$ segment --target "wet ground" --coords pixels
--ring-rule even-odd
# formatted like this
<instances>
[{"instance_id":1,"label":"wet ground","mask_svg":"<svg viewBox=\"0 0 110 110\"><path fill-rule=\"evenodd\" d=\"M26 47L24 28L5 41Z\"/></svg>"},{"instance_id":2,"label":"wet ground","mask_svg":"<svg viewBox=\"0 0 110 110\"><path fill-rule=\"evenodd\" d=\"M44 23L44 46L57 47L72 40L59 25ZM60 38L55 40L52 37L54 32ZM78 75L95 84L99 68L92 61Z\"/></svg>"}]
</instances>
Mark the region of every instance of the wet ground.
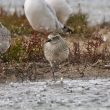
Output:
<instances>
[{"instance_id":1,"label":"wet ground","mask_svg":"<svg viewBox=\"0 0 110 110\"><path fill-rule=\"evenodd\" d=\"M88 80L84 79L75 80L65 79L62 84L60 81L53 82L55 81L47 80L36 82L29 82L17 83L1 84L0 87L0 110L44 110L110 110L110 79L92 79Z\"/></svg>"}]
</instances>

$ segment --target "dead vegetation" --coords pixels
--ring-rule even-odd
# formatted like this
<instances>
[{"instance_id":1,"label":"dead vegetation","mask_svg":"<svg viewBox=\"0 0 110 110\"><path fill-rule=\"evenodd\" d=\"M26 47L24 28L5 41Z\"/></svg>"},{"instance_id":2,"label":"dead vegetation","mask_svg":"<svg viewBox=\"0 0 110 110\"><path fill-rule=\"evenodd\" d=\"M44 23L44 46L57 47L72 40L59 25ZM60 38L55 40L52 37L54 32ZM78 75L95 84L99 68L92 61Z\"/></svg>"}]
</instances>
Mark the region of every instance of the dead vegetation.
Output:
<instances>
[{"instance_id":1,"label":"dead vegetation","mask_svg":"<svg viewBox=\"0 0 110 110\"><path fill-rule=\"evenodd\" d=\"M16 14L12 16L0 15L0 22L1 22L11 31L12 35L12 42L10 47L6 53L0 55L1 63L0 74L0 78L1 82L3 82L9 80L19 81L30 80L32 81L41 78L41 79L46 78L50 78L51 75L49 66L45 59L43 54L42 47L44 40L46 39L41 39L46 37L40 34L35 34L23 15L21 18L17 18ZM74 31L75 32L71 35L65 35L65 38L70 48L70 58L69 71L67 66L63 65L62 69L60 70L64 75L67 79L67 77L71 78L85 76L100 76L106 77L110 76L110 75L105 73L109 73L110 65L110 46L109 42L110 42L109 36L110 36L109 24L104 22L103 24L93 27L88 27L87 22L87 15L84 15L79 12L79 13L70 18L69 22L68 20L68 24ZM92 69L92 74L91 72Z\"/></svg>"}]
</instances>

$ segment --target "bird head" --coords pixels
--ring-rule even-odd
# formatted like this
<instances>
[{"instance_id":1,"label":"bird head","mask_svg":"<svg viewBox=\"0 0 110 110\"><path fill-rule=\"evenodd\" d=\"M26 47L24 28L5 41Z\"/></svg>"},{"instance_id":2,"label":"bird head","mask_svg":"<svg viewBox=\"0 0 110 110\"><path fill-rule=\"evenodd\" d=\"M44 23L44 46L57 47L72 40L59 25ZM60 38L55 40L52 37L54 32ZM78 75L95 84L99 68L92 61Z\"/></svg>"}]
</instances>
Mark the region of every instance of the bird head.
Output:
<instances>
[{"instance_id":1,"label":"bird head","mask_svg":"<svg viewBox=\"0 0 110 110\"><path fill-rule=\"evenodd\" d=\"M61 36L58 34L51 34L49 35L48 36L48 40L45 42L49 42L53 44L54 44L60 41L61 40Z\"/></svg>"}]
</instances>

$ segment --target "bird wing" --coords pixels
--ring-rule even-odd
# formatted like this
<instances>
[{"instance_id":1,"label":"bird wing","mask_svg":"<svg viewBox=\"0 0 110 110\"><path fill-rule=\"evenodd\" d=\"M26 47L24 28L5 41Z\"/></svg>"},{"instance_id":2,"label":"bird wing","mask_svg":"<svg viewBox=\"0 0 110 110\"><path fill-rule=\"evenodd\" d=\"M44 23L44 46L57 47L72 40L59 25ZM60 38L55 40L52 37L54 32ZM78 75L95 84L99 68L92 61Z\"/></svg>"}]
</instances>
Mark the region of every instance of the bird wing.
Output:
<instances>
[{"instance_id":1,"label":"bird wing","mask_svg":"<svg viewBox=\"0 0 110 110\"><path fill-rule=\"evenodd\" d=\"M68 19L72 13L72 9L70 5L68 0L46 0L47 3L55 10L56 14L56 15L58 19L63 25L66 24L66 23Z\"/></svg>"},{"instance_id":2,"label":"bird wing","mask_svg":"<svg viewBox=\"0 0 110 110\"><path fill-rule=\"evenodd\" d=\"M56 13L54 9L47 3L46 2L47 7L50 11L51 13L54 17L55 18L55 22L57 30L63 31L61 30L64 26L58 19L56 15Z\"/></svg>"},{"instance_id":3,"label":"bird wing","mask_svg":"<svg viewBox=\"0 0 110 110\"><path fill-rule=\"evenodd\" d=\"M62 28L62 24L58 21L55 10L48 4L46 4L48 3L44 1L46 0L26 0L24 6L25 14L30 24L33 28L35 30L41 32L47 31L48 32L52 32L58 30Z\"/></svg>"}]
</instances>

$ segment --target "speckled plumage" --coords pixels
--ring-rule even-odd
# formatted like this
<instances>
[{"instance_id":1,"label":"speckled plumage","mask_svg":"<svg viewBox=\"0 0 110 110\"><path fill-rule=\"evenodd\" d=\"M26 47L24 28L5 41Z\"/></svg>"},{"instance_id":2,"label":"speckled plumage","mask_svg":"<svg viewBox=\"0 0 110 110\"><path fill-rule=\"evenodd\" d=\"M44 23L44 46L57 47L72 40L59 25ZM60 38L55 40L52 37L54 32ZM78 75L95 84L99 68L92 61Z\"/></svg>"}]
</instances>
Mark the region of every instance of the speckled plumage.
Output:
<instances>
[{"instance_id":1,"label":"speckled plumage","mask_svg":"<svg viewBox=\"0 0 110 110\"><path fill-rule=\"evenodd\" d=\"M49 40L50 41L47 41L44 45L44 53L45 57L49 62L52 68L54 68L55 64L58 64L66 60L67 58L68 60L69 53L69 49L67 45L65 40L59 35L52 35L52 34L48 36ZM54 75L54 71L53 69L53 73Z\"/></svg>"},{"instance_id":2,"label":"speckled plumage","mask_svg":"<svg viewBox=\"0 0 110 110\"><path fill-rule=\"evenodd\" d=\"M11 34L9 30L1 24L0 25L0 53L2 53L6 52L6 50L10 47L11 39Z\"/></svg>"}]
</instances>

